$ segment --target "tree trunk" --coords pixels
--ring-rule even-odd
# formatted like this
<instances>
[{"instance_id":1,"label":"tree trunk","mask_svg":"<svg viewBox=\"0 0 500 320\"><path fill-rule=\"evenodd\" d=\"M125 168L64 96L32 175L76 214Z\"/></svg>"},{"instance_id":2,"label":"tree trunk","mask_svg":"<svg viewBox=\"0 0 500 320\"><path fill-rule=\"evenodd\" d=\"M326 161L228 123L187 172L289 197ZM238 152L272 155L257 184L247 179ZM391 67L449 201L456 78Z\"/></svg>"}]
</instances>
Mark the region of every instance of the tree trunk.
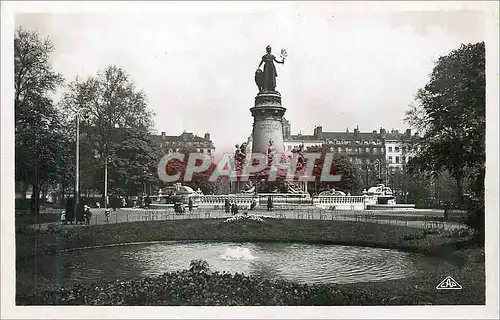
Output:
<instances>
[{"instance_id":1,"label":"tree trunk","mask_svg":"<svg viewBox=\"0 0 500 320\"><path fill-rule=\"evenodd\" d=\"M41 188L42 195L41 200L42 203L45 203L46 199L47 199L48 187L47 185L43 185Z\"/></svg>"},{"instance_id":2,"label":"tree trunk","mask_svg":"<svg viewBox=\"0 0 500 320\"><path fill-rule=\"evenodd\" d=\"M37 216L39 215L40 199L40 188L37 182L33 186L33 190L31 199L32 207L32 215L33 213L36 217Z\"/></svg>"},{"instance_id":3,"label":"tree trunk","mask_svg":"<svg viewBox=\"0 0 500 320\"><path fill-rule=\"evenodd\" d=\"M39 168L39 138L37 137L35 142L36 146L35 151L35 159L34 168L35 174L33 187L32 200L32 213L36 216L34 217L38 217L39 213L40 201L40 189Z\"/></svg>"},{"instance_id":4,"label":"tree trunk","mask_svg":"<svg viewBox=\"0 0 500 320\"><path fill-rule=\"evenodd\" d=\"M63 174L61 188L61 192L60 199L61 205L64 209L65 205L65 177Z\"/></svg>"},{"instance_id":5,"label":"tree trunk","mask_svg":"<svg viewBox=\"0 0 500 320\"><path fill-rule=\"evenodd\" d=\"M456 178L457 186L457 193L458 205L461 207L463 204L463 179L461 175L459 178Z\"/></svg>"}]
</instances>

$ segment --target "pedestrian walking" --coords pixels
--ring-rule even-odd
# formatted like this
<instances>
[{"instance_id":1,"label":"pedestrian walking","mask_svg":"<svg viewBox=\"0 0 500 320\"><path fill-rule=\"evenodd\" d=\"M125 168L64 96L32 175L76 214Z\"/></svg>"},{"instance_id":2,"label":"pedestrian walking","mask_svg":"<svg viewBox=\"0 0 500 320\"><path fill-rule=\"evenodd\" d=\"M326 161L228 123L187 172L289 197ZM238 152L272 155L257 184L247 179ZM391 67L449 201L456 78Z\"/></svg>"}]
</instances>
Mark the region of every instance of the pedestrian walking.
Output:
<instances>
[{"instance_id":1,"label":"pedestrian walking","mask_svg":"<svg viewBox=\"0 0 500 320\"><path fill-rule=\"evenodd\" d=\"M67 221L66 223L66 214L64 210L63 210L61 214L60 219L61 224L62 224L66 225Z\"/></svg>"},{"instance_id":2,"label":"pedestrian walking","mask_svg":"<svg viewBox=\"0 0 500 320\"><path fill-rule=\"evenodd\" d=\"M267 202L267 211L272 211L273 207L272 197L270 196L269 195Z\"/></svg>"},{"instance_id":3,"label":"pedestrian walking","mask_svg":"<svg viewBox=\"0 0 500 320\"><path fill-rule=\"evenodd\" d=\"M229 199L227 198L226 197L224 205L225 207L225 212L226 214L230 213L231 209L231 205Z\"/></svg>"},{"instance_id":4,"label":"pedestrian walking","mask_svg":"<svg viewBox=\"0 0 500 320\"><path fill-rule=\"evenodd\" d=\"M90 211L90 207L86 205L85 206L85 211L84 215L85 221L85 225L90 225L90 221L92 216L92 212Z\"/></svg>"},{"instance_id":5,"label":"pedestrian walking","mask_svg":"<svg viewBox=\"0 0 500 320\"><path fill-rule=\"evenodd\" d=\"M189 212L191 215L193 208L193 201L191 197L190 197L188 201L188 206Z\"/></svg>"}]
</instances>

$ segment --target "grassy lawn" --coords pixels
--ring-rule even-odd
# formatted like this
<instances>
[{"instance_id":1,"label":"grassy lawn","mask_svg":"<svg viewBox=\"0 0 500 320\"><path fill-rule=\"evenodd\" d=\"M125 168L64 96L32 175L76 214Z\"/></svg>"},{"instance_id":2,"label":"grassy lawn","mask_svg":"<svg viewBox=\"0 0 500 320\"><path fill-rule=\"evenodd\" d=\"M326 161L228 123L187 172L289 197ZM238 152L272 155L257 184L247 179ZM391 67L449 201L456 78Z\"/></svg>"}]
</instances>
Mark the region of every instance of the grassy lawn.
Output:
<instances>
[{"instance_id":1,"label":"grassy lawn","mask_svg":"<svg viewBox=\"0 0 500 320\"><path fill-rule=\"evenodd\" d=\"M16 249L18 266L37 255L56 252L61 249L150 241L187 240L213 240L243 242L297 242L365 246L396 249L429 255L453 261L455 266L451 270L438 264L429 268L424 277L417 275L405 279L373 283L362 283L343 285L305 285L289 282L266 280L246 276L186 271L168 274L162 276L115 283L97 283L106 294L102 296L95 296L95 286L80 285L75 288L50 289L34 294L29 283L17 283L17 301L21 304L88 304L169 305L393 305L420 304L484 304L485 299L484 250L469 238L448 234L426 234L422 230L401 226L344 221L277 219L270 219L263 222L247 221L225 223L220 219L192 219L95 225L88 227L65 228L40 232L22 229L16 234ZM463 286L464 290L435 290L436 285L447 276L451 276ZM202 292L205 298L199 298Z\"/></svg>"}]
</instances>

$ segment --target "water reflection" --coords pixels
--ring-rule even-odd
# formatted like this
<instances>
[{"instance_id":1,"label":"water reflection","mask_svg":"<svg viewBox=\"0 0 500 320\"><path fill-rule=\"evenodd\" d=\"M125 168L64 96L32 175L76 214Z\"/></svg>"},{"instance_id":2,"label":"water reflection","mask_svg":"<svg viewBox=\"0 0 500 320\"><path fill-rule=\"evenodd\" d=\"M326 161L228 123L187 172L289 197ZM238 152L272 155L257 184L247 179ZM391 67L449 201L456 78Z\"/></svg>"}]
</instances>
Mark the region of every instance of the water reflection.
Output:
<instances>
[{"instance_id":1,"label":"water reflection","mask_svg":"<svg viewBox=\"0 0 500 320\"><path fill-rule=\"evenodd\" d=\"M18 276L36 277L37 280L45 278L58 283L114 280L156 275L178 270L187 269L191 260L199 259L206 260L213 270L255 275L267 278L277 278L309 283L345 283L399 279L421 271L426 264L444 263L431 258L413 255L393 250L356 247L299 244L263 243L233 243L195 242L193 243L167 243L114 247L74 251L52 256L44 256L31 262L22 268Z\"/></svg>"}]
</instances>

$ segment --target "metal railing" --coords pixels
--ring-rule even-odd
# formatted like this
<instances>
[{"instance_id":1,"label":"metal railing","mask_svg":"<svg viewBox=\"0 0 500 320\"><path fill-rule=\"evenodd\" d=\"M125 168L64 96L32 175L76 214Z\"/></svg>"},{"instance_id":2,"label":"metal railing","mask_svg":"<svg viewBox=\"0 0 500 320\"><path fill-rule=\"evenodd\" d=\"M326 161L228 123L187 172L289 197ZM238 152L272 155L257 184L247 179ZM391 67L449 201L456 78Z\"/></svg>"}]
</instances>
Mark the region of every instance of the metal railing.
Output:
<instances>
[{"instance_id":1,"label":"metal railing","mask_svg":"<svg viewBox=\"0 0 500 320\"><path fill-rule=\"evenodd\" d=\"M452 223L440 221L443 215L410 215L406 212L401 212L393 211L389 212L381 210L374 211L368 210L341 210L311 207L298 207L291 205L284 205L282 206L274 206L271 211L259 210L251 211L240 209L240 213L246 212L253 214L268 216L273 218L290 219L324 220L347 221L358 223L372 223L398 225L427 229L450 229L463 228L466 226L461 223ZM175 213L173 208L159 209L135 209L125 208L114 211L110 211L107 217L104 209L92 209L91 225L100 224L135 222L143 222L167 220L190 219L219 219L231 217L233 215L227 213L223 210L214 210L210 208L199 207L181 214ZM52 223L39 224L34 228L46 228L50 225L56 225L61 223L56 222Z\"/></svg>"}]
</instances>

